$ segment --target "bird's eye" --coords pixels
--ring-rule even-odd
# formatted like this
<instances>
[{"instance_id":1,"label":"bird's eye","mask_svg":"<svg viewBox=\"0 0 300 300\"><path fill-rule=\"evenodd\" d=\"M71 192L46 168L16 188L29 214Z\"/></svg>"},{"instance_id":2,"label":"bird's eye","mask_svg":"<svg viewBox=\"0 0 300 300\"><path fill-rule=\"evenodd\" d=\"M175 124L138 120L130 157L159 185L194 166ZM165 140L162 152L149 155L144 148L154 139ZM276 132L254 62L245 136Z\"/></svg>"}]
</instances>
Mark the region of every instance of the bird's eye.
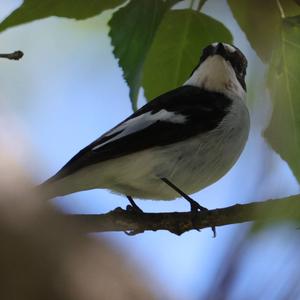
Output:
<instances>
[{"instance_id":1,"label":"bird's eye","mask_svg":"<svg viewBox=\"0 0 300 300\"><path fill-rule=\"evenodd\" d=\"M212 47L210 46L206 47L203 51L203 55L205 56L209 56L210 55L212 51Z\"/></svg>"},{"instance_id":2,"label":"bird's eye","mask_svg":"<svg viewBox=\"0 0 300 300\"><path fill-rule=\"evenodd\" d=\"M242 75L243 73L243 69L241 65L242 64L237 64L236 67L237 72Z\"/></svg>"},{"instance_id":3,"label":"bird's eye","mask_svg":"<svg viewBox=\"0 0 300 300\"><path fill-rule=\"evenodd\" d=\"M238 68L236 68L236 70L239 75L239 76L244 77L245 77L245 71L241 65L240 64Z\"/></svg>"},{"instance_id":4,"label":"bird's eye","mask_svg":"<svg viewBox=\"0 0 300 300\"><path fill-rule=\"evenodd\" d=\"M234 53L230 58L229 60L233 68L235 69L236 73L243 77L244 75L244 71L243 62L242 62L240 57L236 54L238 53Z\"/></svg>"},{"instance_id":5,"label":"bird's eye","mask_svg":"<svg viewBox=\"0 0 300 300\"><path fill-rule=\"evenodd\" d=\"M210 56L213 51L213 49L214 47L210 45L208 46L207 47L203 49L202 54L200 58L200 63L204 61L206 58Z\"/></svg>"}]
</instances>

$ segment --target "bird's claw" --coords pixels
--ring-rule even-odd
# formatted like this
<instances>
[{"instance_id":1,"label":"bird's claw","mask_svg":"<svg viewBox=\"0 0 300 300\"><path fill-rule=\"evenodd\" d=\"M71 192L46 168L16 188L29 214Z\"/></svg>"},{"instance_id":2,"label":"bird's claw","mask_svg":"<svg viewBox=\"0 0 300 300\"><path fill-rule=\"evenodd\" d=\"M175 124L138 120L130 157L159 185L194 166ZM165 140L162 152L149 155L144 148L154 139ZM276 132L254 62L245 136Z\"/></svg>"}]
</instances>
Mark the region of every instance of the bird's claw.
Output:
<instances>
[{"instance_id":1,"label":"bird's claw","mask_svg":"<svg viewBox=\"0 0 300 300\"><path fill-rule=\"evenodd\" d=\"M207 208L200 205L199 203L192 199L190 199L191 211L193 213L197 213L199 211L208 211L208 209ZM217 237L216 236L216 227L214 226L211 227L213 234L213 238ZM200 231L200 229L195 229L198 231Z\"/></svg>"},{"instance_id":2,"label":"bird's claw","mask_svg":"<svg viewBox=\"0 0 300 300\"><path fill-rule=\"evenodd\" d=\"M144 213L137 205L133 206L135 205L127 205L126 207L126 211L136 213L140 213L138 214Z\"/></svg>"},{"instance_id":3,"label":"bird's claw","mask_svg":"<svg viewBox=\"0 0 300 300\"><path fill-rule=\"evenodd\" d=\"M124 231L125 234L129 236L133 236L144 232L144 230L130 230L128 231Z\"/></svg>"},{"instance_id":4,"label":"bird's claw","mask_svg":"<svg viewBox=\"0 0 300 300\"><path fill-rule=\"evenodd\" d=\"M206 211L208 211L208 209L200 205L199 203L192 199L190 199L191 212Z\"/></svg>"}]
</instances>

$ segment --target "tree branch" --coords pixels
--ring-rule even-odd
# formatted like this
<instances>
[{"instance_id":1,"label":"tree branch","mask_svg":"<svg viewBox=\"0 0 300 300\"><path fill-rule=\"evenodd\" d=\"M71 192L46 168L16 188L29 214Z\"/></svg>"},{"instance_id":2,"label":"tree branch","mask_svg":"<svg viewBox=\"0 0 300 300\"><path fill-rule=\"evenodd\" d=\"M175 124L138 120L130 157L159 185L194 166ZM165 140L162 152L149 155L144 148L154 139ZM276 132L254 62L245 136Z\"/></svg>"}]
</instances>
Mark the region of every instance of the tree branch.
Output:
<instances>
[{"instance_id":1,"label":"tree branch","mask_svg":"<svg viewBox=\"0 0 300 300\"><path fill-rule=\"evenodd\" d=\"M16 52L5 54L0 54L0 58L6 58L12 60L18 60L22 58L24 54L23 53L22 51L14 51Z\"/></svg>"},{"instance_id":2,"label":"tree branch","mask_svg":"<svg viewBox=\"0 0 300 300\"><path fill-rule=\"evenodd\" d=\"M221 226L252 221L259 221L264 222L286 220L300 220L300 196L298 195L282 199L274 200L270 200L262 202L255 202L247 204L237 204L229 207L194 213L190 212L154 213L138 213L134 211L126 210L118 208L106 214L92 215L73 215L67 216L78 222L86 230L90 232L123 231L135 234L143 232L147 230L155 231L160 230L166 230L179 235L190 230L194 229L198 230L215 226Z\"/></svg>"}]
</instances>

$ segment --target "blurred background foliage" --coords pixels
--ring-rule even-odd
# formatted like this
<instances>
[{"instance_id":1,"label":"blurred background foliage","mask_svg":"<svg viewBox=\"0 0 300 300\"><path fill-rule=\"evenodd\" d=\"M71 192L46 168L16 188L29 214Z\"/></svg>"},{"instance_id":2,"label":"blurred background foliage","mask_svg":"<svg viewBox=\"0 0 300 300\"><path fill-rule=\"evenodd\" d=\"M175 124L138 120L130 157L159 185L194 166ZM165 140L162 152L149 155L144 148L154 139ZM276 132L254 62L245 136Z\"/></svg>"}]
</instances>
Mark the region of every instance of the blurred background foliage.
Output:
<instances>
[{"instance_id":1,"label":"blurred background foliage","mask_svg":"<svg viewBox=\"0 0 300 300\"><path fill-rule=\"evenodd\" d=\"M20 62L0 61L0 143L18 164L23 167L29 177L38 182L52 174L82 147L124 118L135 109L159 94L182 84L199 60L201 51L207 44L217 41L233 43L245 53L249 61L247 81L248 93L248 104L251 114L251 133L245 150L237 164L222 180L193 196L206 206L212 208L238 203L285 197L292 194L299 194L300 164L300 125L299 115L300 65L300 6L297 0L176 0L101 0L72 1L68 0L5 0L0 2L0 53L20 49L26 54ZM210 231L190 232L179 238L165 232L147 233L131 238L119 233L101 234L132 264L139 265L148 277L148 282L158 299L192 299L300 299L299 255L298 250L300 239L295 223L276 224L253 231L249 224L219 228L217 239L210 239ZM70 213L95 213L126 205L124 198L101 191L91 191L53 201L59 208ZM187 210L183 201L177 200L166 203L147 201L140 204L145 211Z\"/></svg>"}]
</instances>

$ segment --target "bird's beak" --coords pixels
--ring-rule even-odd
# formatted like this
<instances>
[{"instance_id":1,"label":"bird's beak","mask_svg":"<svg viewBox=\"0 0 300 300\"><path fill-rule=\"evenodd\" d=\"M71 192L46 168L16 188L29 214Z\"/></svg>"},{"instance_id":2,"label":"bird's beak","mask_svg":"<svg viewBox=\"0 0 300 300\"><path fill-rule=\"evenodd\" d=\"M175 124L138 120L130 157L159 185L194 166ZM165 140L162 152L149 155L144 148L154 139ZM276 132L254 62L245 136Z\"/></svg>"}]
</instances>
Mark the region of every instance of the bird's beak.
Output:
<instances>
[{"instance_id":1,"label":"bird's beak","mask_svg":"<svg viewBox=\"0 0 300 300\"><path fill-rule=\"evenodd\" d=\"M214 50L213 56L214 55L219 55L225 58L227 54L226 50L222 43L218 43Z\"/></svg>"}]
</instances>

